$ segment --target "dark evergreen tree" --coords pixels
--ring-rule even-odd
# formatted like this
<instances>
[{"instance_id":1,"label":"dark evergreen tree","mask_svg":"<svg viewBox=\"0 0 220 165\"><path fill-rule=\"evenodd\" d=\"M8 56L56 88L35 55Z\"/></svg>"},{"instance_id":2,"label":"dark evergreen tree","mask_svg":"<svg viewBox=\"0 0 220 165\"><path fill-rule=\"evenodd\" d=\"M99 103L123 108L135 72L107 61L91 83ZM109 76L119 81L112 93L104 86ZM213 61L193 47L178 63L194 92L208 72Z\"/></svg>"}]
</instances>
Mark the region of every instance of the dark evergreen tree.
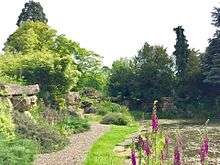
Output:
<instances>
[{"instance_id":1,"label":"dark evergreen tree","mask_svg":"<svg viewBox=\"0 0 220 165\"><path fill-rule=\"evenodd\" d=\"M215 34L213 38L209 40L209 45L206 50L206 52L202 60L202 70L204 78L203 81L206 85L206 89L203 90L206 91L207 91L208 88L209 90L210 91L205 93L207 94L211 93L211 96L215 96L220 94L220 29L217 29ZM213 12L212 13L213 22L212 24L218 28L220 28L220 8L214 8Z\"/></svg>"},{"instance_id":2,"label":"dark evergreen tree","mask_svg":"<svg viewBox=\"0 0 220 165\"><path fill-rule=\"evenodd\" d=\"M186 75L187 66L189 55L189 51L188 46L189 46L187 42L186 38L184 34L184 30L181 25L176 28L174 28L174 32L175 31L177 36L176 41L175 50L173 54L174 54L176 61L177 76L181 79L179 80L184 80Z\"/></svg>"},{"instance_id":3,"label":"dark evergreen tree","mask_svg":"<svg viewBox=\"0 0 220 165\"><path fill-rule=\"evenodd\" d=\"M28 20L36 21L40 21L46 23L47 23L48 20L47 19L44 12L43 13L43 9L40 3L39 2L35 2L31 0L29 2L25 3L25 7L23 8L21 13L18 18L17 25L18 26L19 26L24 22Z\"/></svg>"}]
</instances>

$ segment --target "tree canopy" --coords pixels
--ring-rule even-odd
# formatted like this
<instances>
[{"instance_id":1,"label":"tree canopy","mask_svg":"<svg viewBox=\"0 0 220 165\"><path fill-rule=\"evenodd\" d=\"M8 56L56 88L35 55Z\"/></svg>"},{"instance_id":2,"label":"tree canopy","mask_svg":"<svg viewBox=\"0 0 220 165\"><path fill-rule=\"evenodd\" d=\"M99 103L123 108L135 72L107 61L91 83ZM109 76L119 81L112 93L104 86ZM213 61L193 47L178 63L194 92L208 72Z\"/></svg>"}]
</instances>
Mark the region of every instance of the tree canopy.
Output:
<instances>
[{"instance_id":1,"label":"tree canopy","mask_svg":"<svg viewBox=\"0 0 220 165\"><path fill-rule=\"evenodd\" d=\"M23 23L27 21L39 21L44 23L48 23L46 22L48 21L41 5L39 2L35 2L32 0L28 1L30 2L26 2L24 8L23 8L21 13L18 18L18 20L16 24L18 25L16 26L21 26L22 24Z\"/></svg>"}]
</instances>

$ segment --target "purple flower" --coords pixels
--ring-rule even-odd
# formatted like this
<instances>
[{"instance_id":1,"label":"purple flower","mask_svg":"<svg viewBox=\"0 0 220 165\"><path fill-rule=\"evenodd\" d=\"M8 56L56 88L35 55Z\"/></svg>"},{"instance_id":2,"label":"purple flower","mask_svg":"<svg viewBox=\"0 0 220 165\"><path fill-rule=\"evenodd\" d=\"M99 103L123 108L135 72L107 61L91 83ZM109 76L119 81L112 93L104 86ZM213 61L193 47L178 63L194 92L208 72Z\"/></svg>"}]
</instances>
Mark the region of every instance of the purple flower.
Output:
<instances>
[{"instance_id":1,"label":"purple flower","mask_svg":"<svg viewBox=\"0 0 220 165\"><path fill-rule=\"evenodd\" d=\"M157 132L159 129L159 125L158 118L156 112L157 111L153 111L151 121L152 130L153 132Z\"/></svg>"},{"instance_id":2,"label":"purple flower","mask_svg":"<svg viewBox=\"0 0 220 165\"><path fill-rule=\"evenodd\" d=\"M208 156L208 147L209 149L208 144L208 138L206 135L202 142L202 145L201 145L199 153L200 157L200 161L202 165L204 165L205 161L205 160Z\"/></svg>"},{"instance_id":3,"label":"purple flower","mask_svg":"<svg viewBox=\"0 0 220 165\"><path fill-rule=\"evenodd\" d=\"M151 154L150 145L148 141L149 140L143 140L143 139L140 135L138 141L138 142L140 146L147 156L149 156Z\"/></svg>"},{"instance_id":4,"label":"purple flower","mask_svg":"<svg viewBox=\"0 0 220 165\"><path fill-rule=\"evenodd\" d=\"M181 155L180 150L178 145L177 145L174 150L174 165L181 165Z\"/></svg>"},{"instance_id":5,"label":"purple flower","mask_svg":"<svg viewBox=\"0 0 220 165\"><path fill-rule=\"evenodd\" d=\"M136 165L136 158L135 151L132 147L131 152L131 157L132 165Z\"/></svg>"}]
</instances>

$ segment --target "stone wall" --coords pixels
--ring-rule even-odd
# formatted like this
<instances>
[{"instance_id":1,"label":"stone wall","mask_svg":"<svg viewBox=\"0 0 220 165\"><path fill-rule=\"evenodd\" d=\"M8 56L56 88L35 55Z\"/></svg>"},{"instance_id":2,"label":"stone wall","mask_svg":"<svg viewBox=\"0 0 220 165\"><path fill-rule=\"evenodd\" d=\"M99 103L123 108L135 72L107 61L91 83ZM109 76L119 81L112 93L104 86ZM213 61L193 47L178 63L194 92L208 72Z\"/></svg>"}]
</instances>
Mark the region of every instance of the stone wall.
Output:
<instances>
[{"instance_id":1,"label":"stone wall","mask_svg":"<svg viewBox=\"0 0 220 165\"><path fill-rule=\"evenodd\" d=\"M37 102L37 98L36 94L40 91L39 86L38 84L34 85L23 86L15 84L0 84L0 98L3 99L7 98L6 99L10 100L14 110L18 110L20 112L24 112L30 110Z\"/></svg>"}]
</instances>

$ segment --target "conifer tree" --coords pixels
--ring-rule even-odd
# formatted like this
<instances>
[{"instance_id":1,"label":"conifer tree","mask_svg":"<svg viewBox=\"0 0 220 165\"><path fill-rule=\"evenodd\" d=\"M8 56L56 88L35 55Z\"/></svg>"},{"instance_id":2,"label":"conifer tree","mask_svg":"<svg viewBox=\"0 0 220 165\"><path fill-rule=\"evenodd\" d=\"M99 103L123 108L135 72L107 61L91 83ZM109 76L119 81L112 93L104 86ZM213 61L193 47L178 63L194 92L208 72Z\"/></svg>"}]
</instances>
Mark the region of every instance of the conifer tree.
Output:
<instances>
[{"instance_id":1,"label":"conifer tree","mask_svg":"<svg viewBox=\"0 0 220 165\"><path fill-rule=\"evenodd\" d=\"M212 13L213 22L212 24L217 28L216 32L213 37L213 38L209 40L209 44L206 50L206 52L203 58L202 63L203 74L204 78L203 82L209 86L207 87L211 87L212 91L211 92L218 95L220 94L220 30L218 29L220 26L220 8L214 8L213 12Z\"/></svg>"},{"instance_id":2,"label":"conifer tree","mask_svg":"<svg viewBox=\"0 0 220 165\"><path fill-rule=\"evenodd\" d=\"M29 20L36 21L40 21L46 23L47 23L48 20L47 19L44 12L43 13L43 9L40 3L39 2L35 2L32 0L28 1L30 2L25 3L25 7L23 8L21 13L18 18L17 25L18 26L19 26L24 22Z\"/></svg>"},{"instance_id":3,"label":"conifer tree","mask_svg":"<svg viewBox=\"0 0 220 165\"><path fill-rule=\"evenodd\" d=\"M177 76L181 79L179 80L184 80L186 75L187 66L189 55L189 51L188 46L189 46L187 42L186 38L184 34L184 30L181 25L176 28L174 28L174 32L175 31L177 36L176 41L175 50L173 54L174 54L176 61Z\"/></svg>"}]
</instances>

